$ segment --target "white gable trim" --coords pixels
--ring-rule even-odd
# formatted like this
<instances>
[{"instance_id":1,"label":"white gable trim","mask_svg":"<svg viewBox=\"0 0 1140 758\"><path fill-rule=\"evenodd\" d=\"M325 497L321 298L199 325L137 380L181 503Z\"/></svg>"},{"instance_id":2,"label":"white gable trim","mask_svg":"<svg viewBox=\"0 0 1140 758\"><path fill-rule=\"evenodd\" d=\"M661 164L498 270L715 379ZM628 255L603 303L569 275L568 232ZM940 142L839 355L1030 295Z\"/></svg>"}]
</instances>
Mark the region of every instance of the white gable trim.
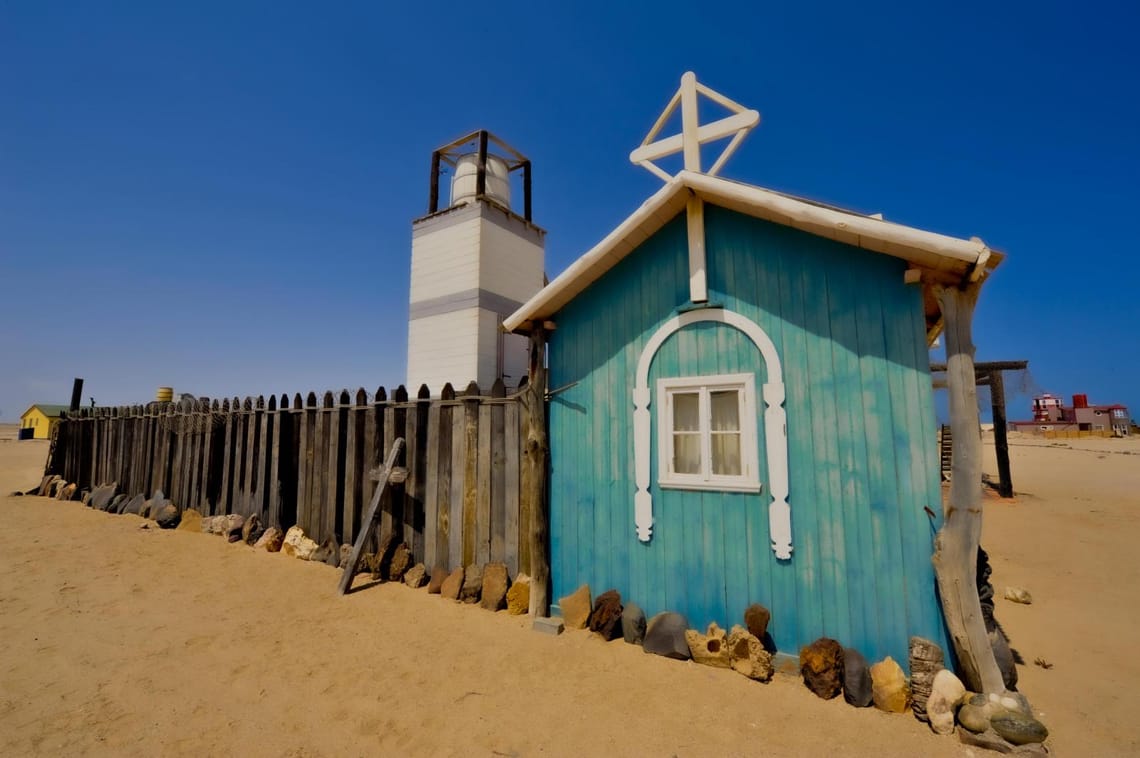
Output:
<instances>
[{"instance_id":1,"label":"white gable trim","mask_svg":"<svg viewBox=\"0 0 1140 758\"><path fill-rule=\"evenodd\" d=\"M659 349L669 337L684 327L701 322L718 322L734 327L749 337L759 350L766 365L768 380L763 386L764 418L769 484L768 490L772 497L768 511L771 546L778 559L790 559L792 550L790 515L786 414L783 404L785 397L781 363L773 342L758 324L734 311L719 309L703 309L684 313L667 320L651 337L643 349L638 362L633 393L634 411L635 505L635 522L638 539L647 543L653 534L652 497L650 493L651 441L650 390L648 384L650 366Z\"/></svg>"}]
</instances>

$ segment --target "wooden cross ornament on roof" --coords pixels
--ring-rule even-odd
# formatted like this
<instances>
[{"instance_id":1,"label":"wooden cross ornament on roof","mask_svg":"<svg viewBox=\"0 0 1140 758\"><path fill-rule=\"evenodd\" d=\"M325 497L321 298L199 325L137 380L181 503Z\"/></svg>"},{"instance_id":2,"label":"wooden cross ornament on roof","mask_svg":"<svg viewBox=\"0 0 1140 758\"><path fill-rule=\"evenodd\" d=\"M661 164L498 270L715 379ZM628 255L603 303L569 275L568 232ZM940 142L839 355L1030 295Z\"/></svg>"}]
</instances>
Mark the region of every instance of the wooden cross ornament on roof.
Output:
<instances>
[{"instance_id":1,"label":"wooden cross ornament on roof","mask_svg":"<svg viewBox=\"0 0 1140 758\"><path fill-rule=\"evenodd\" d=\"M683 153L685 171L702 172L700 148L706 143L733 137L706 174L715 176L751 130L759 123L760 115L756 110L748 109L698 82L693 72L686 72L681 79L680 87L666 107L639 147L630 153L630 161L645 168L667 183L674 178L658 166L653 161L679 152ZM731 111L732 115L704 125L699 124L698 111L698 93ZM658 139L659 134L679 105L681 109L682 134Z\"/></svg>"}]
</instances>

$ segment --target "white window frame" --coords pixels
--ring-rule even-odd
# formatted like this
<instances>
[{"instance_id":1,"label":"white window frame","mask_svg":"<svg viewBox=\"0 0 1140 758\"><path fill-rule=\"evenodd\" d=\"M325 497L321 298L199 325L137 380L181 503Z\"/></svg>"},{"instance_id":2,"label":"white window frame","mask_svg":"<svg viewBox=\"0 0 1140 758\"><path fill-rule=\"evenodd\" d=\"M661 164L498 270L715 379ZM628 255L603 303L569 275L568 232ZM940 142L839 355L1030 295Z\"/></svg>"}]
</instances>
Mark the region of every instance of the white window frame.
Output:
<instances>
[{"instance_id":1,"label":"white window frame","mask_svg":"<svg viewBox=\"0 0 1140 758\"><path fill-rule=\"evenodd\" d=\"M755 377L750 373L682 377L661 378L657 380L658 424L658 483L662 488L676 489L760 493ZM711 393L726 390L739 392L738 411L739 415L741 454L741 475L719 475L712 473L711 448ZM673 393L695 393L700 395L699 416L702 470L699 474L674 473Z\"/></svg>"}]
</instances>

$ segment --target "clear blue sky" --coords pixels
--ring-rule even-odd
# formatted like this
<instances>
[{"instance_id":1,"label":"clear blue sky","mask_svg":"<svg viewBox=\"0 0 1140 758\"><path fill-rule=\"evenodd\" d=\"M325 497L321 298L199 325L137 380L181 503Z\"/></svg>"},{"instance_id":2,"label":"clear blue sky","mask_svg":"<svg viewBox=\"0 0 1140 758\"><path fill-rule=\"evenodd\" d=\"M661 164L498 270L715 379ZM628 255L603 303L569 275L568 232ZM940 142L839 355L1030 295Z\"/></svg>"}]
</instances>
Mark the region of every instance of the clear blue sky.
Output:
<instances>
[{"instance_id":1,"label":"clear blue sky","mask_svg":"<svg viewBox=\"0 0 1140 758\"><path fill-rule=\"evenodd\" d=\"M718 4L693 17L691 3L495 3L65 3L31 1L0 4L0 419L13 420L33 402L67 402L75 375L101 404L146 402L159 384L212 397L396 385L403 379L411 221L426 211L430 151L471 129L490 128L530 156L535 167L534 220L548 230L547 269L553 277L633 211L661 183L627 161L685 72L762 113L763 121L728 165L726 176L884 215L895 221L959 236L979 236L1009 257L983 291L975 329L979 360L1027 358L1040 389L1140 407L1138 325L1140 317L1135 211L1140 170L1137 10L1086 3L834 4L744 3L734 12ZM1010 416L1026 416L1021 397Z\"/></svg>"}]
</instances>

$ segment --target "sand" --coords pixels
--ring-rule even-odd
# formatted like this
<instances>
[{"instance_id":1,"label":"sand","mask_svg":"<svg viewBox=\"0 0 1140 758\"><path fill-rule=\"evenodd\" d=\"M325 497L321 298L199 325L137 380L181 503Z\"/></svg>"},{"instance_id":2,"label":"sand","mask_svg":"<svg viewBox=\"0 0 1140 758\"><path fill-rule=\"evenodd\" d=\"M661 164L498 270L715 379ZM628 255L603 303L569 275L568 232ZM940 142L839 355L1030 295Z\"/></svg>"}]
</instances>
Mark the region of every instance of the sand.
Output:
<instances>
[{"instance_id":1,"label":"sand","mask_svg":"<svg viewBox=\"0 0 1140 758\"><path fill-rule=\"evenodd\" d=\"M384 754L433 755L825 755L926 756L980 755L911 718L817 699L793 677L781 676L764 686L735 673L651 656L620 641L605 643L581 631L554 637L534 633L524 619L453 603L400 585L373 585L342 598L334 594L338 571L193 533L139 528L143 519L92 512L79 504L30 497L2 497L0 512L0 754L355 756ZM1028 665L1021 667L1022 687L1054 734L1050 741L1057 755L1127 755L1140 750L1135 716L1140 700L1128 685L1137 678L1139 659L1129 646L1140 552L1132 547L1140 501L1140 443L1072 440L1072 448L1017 444L1014 449L1015 486L1026 493L1010 504L988 501L984 542L994 555L999 617ZM0 494L36 485L47 449L43 442L6 442L0 433ZM1006 584L1025 585L1035 603L1021 607L999 598ZM1056 664L1049 671L1032 664L1037 656Z\"/></svg>"}]
</instances>

